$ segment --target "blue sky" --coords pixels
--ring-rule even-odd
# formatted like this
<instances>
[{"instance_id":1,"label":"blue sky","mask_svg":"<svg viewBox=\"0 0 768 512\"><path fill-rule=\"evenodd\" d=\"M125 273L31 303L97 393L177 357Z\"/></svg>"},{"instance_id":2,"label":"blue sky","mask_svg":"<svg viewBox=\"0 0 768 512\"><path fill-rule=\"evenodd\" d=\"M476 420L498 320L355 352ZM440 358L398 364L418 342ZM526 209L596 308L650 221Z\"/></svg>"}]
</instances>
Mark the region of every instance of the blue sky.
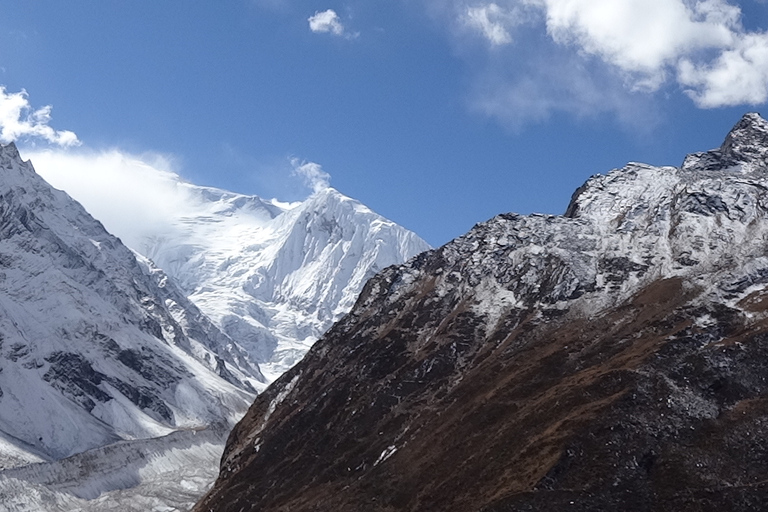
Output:
<instances>
[{"instance_id":1,"label":"blue sky","mask_svg":"<svg viewBox=\"0 0 768 512\"><path fill-rule=\"evenodd\" d=\"M291 161L319 163L334 187L439 246L499 212L563 213L573 191L588 177L634 161L678 166L686 153L716 147L743 112L765 110L768 93L768 5L764 1L694 0L370 0L342 1L247 0L138 2L120 1L0 0L0 84L7 114L0 109L0 141L15 140L30 152L46 147L79 155L115 150L152 160L160 155L173 170L194 183L285 200L303 199L312 189L295 174ZM12 97L25 102L15 122L7 111ZM69 145L65 130L74 133L81 145Z\"/></svg>"}]
</instances>

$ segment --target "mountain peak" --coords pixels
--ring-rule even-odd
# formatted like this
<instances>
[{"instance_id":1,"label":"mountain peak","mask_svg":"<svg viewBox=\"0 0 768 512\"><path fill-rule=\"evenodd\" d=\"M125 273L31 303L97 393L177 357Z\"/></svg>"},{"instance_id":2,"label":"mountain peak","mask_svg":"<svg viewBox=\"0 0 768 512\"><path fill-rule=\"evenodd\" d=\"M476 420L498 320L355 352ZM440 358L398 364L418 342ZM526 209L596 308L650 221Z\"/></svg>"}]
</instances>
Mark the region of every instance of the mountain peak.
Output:
<instances>
[{"instance_id":1,"label":"mountain peak","mask_svg":"<svg viewBox=\"0 0 768 512\"><path fill-rule=\"evenodd\" d=\"M7 145L0 144L0 158L7 160L15 160L21 163L23 163L17 147L14 142L9 142Z\"/></svg>"},{"instance_id":2,"label":"mountain peak","mask_svg":"<svg viewBox=\"0 0 768 512\"><path fill-rule=\"evenodd\" d=\"M321 188L313 192L309 197L309 199L313 199L319 201L327 201L331 200L340 201L352 199L333 188L329 186L327 187Z\"/></svg>"},{"instance_id":3,"label":"mountain peak","mask_svg":"<svg viewBox=\"0 0 768 512\"><path fill-rule=\"evenodd\" d=\"M728 134L720 148L704 152L695 153L687 155L681 167L683 170L712 171L722 170L740 166L742 171L751 171L756 167L763 167L768 160L768 122L757 113L753 112L744 115Z\"/></svg>"},{"instance_id":4,"label":"mountain peak","mask_svg":"<svg viewBox=\"0 0 768 512\"><path fill-rule=\"evenodd\" d=\"M719 148L703 152L688 154L680 168L670 167L657 167L639 163L630 163L605 175L598 174L593 176L583 185L575 191L564 215L568 217L583 217L588 212L595 217L610 213L616 213L619 218L623 215L616 208L617 204L628 204L641 205L647 203L656 194L665 194L665 188L677 180L676 174L682 170L688 179L697 179L693 173L698 173L715 172L765 173L768 162L768 122L756 112L744 114L729 132Z\"/></svg>"},{"instance_id":5,"label":"mountain peak","mask_svg":"<svg viewBox=\"0 0 768 512\"><path fill-rule=\"evenodd\" d=\"M768 155L768 122L757 113L747 113L741 119L733 128L726 137L724 142L720 149L725 160L736 162L749 162L755 160L760 160L765 162Z\"/></svg>"},{"instance_id":6,"label":"mountain peak","mask_svg":"<svg viewBox=\"0 0 768 512\"><path fill-rule=\"evenodd\" d=\"M576 195L567 217L500 215L440 248L383 271L369 281L349 315L334 325L297 365L258 396L251 409L230 435L218 482L194 511L280 510L334 512L339 510L404 511L482 510L488 512L531 510L757 510L766 500L766 489L753 483L768 481L768 465L752 463L764 452L768 337L768 259L764 245L768 235L768 166L765 162L766 121L749 114L734 128L721 148L691 159L691 170L634 163L591 179Z\"/></svg>"},{"instance_id":7,"label":"mountain peak","mask_svg":"<svg viewBox=\"0 0 768 512\"><path fill-rule=\"evenodd\" d=\"M19 153L17 148L14 142L10 142L5 145L0 144L0 152L12 157L18 157Z\"/></svg>"}]
</instances>

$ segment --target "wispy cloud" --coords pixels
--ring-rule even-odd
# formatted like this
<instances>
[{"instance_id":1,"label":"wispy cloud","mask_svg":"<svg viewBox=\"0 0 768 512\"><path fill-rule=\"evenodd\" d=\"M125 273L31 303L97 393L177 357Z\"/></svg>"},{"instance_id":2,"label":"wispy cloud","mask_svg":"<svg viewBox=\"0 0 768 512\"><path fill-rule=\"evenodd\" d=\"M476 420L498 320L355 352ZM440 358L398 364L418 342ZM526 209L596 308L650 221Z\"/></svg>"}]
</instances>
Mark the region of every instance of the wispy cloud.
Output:
<instances>
[{"instance_id":1,"label":"wispy cloud","mask_svg":"<svg viewBox=\"0 0 768 512\"><path fill-rule=\"evenodd\" d=\"M521 1L514 3L507 2L502 5L494 2L483 4L459 5L458 24L482 36L493 46L500 46L512 43L514 39L513 34L516 28L532 21L537 15L535 6L528 1Z\"/></svg>"},{"instance_id":2,"label":"wispy cloud","mask_svg":"<svg viewBox=\"0 0 768 512\"><path fill-rule=\"evenodd\" d=\"M509 66L502 69L490 66L476 76L470 95L469 109L495 119L515 132L532 123L544 122L555 112L563 112L577 118L587 118L605 115L610 115L618 119L622 125L632 128L633 132L652 128L657 112L648 95L626 89L619 77L614 76L606 66L594 62L586 64L572 57L568 52L551 49L538 52L539 58L512 60Z\"/></svg>"},{"instance_id":3,"label":"wispy cloud","mask_svg":"<svg viewBox=\"0 0 768 512\"><path fill-rule=\"evenodd\" d=\"M66 130L58 131L50 126L52 106L46 106L33 110L28 100L28 95L25 90L15 93L7 93L5 86L0 86L0 142L7 143L14 141L41 139L49 143L61 146L78 146L80 142L75 133Z\"/></svg>"},{"instance_id":4,"label":"wispy cloud","mask_svg":"<svg viewBox=\"0 0 768 512\"><path fill-rule=\"evenodd\" d=\"M500 45L507 44L512 42L512 38L506 27L507 15L497 4L492 3L483 6L475 7L468 7L465 14L464 22L469 27L478 30L493 45Z\"/></svg>"},{"instance_id":5,"label":"wispy cloud","mask_svg":"<svg viewBox=\"0 0 768 512\"><path fill-rule=\"evenodd\" d=\"M336 36L341 36L349 39L357 37L360 34L349 32L343 24L337 13L332 8L322 12L318 11L308 19L310 30L315 33L329 33Z\"/></svg>"},{"instance_id":6,"label":"wispy cloud","mask_svg":"<svg viewBox=\"0 0 768 512\"><path fill-rule=\"evenodd\" d=\"M66 191L79 202L112 233L118 236L130 247L141 252L147 248L142 246L147 235L170 232L174 230L173 221L188 212L193 201L188 188L172 169L171 159L156 154L132 155L119 150L96 151L49 149L40 151L24 152L24 157L30 160L39 174L55 187Z\"/></svg>"},{"instance_id":7,"label":"wispy cloud","mask_svg":"<svg viewBox=\"0 0 768 512\"><path fill-rule=\"evenodd\" d=\"M24 151L23 157L30 160L39 174L54 187L64 190L78 201L113 234L120 237L126 245L144 254L150 251L151 237L173 236L179 230L185 216L198 214L201 202L207 201L197 188L180 177L174 157L155 153L132 154L120 149L94 150L80 148L75 150L53 147L34 151ZM302 181L301 199L306 197L306 187L315 192L329 188L330 177L319 164L292 158L290 162L292 179L286 179L285 160L280 167L283 181Z\"/></svg>"},{"instance_id":8,"label":"wispy cloud","mask_svg":"<svg viewBox=\"0 0 768 512\"><path fill-rule=\"evenodd\" d=\"M302 178L307 186L316 192L329 188L331 176L323 170L321 165L313 162L302 161L296 158L292 158L291 163L293 170L293 174Z\"/></svg>"}]
</instances>

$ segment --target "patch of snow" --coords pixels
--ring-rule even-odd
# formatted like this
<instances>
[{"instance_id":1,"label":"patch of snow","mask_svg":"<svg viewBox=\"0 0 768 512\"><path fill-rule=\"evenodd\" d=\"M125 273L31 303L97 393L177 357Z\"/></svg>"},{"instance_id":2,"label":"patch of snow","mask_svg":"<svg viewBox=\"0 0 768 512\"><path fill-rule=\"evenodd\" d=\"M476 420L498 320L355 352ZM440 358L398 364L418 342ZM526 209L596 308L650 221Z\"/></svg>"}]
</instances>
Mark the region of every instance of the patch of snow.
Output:
<instances>
[{"instance_id":1,"label":"patch of snow","mask_svg":"<svg viewBox=\"0 0 768 512\"><path fill-rule=\"evenodd\" d=\"M397 447L395 445L391 445L387 447L387 448L383 450L379 457L374 463L374 467L390 458L397 451Z\"/></svg>"}]
</instances>

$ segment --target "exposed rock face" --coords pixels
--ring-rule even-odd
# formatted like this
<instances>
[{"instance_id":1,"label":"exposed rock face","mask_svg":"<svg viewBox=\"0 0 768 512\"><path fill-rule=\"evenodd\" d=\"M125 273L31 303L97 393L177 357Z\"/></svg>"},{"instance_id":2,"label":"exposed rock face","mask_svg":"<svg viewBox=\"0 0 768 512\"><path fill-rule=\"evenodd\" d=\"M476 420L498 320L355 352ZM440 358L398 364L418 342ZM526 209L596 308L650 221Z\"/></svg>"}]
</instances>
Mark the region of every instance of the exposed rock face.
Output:
<instances>
[{"instance_id":1,"label":"exposed rock face","mask_svg":"<svg viewBox=\"0 0 768 512\"><path fill-rule=\"evenodd\" d=\"M564 217L500 215L441 248L384 271L368 283L351 313L337 323L301 362L260 395L230 436L216 485L195 511L380 511L667 510L760 510L768 499L768 311L768 122L750 113L739 122L719 150L690 155L681 168L634 165L593 177L576 193Z\"/></svg>"}]
</instances>

